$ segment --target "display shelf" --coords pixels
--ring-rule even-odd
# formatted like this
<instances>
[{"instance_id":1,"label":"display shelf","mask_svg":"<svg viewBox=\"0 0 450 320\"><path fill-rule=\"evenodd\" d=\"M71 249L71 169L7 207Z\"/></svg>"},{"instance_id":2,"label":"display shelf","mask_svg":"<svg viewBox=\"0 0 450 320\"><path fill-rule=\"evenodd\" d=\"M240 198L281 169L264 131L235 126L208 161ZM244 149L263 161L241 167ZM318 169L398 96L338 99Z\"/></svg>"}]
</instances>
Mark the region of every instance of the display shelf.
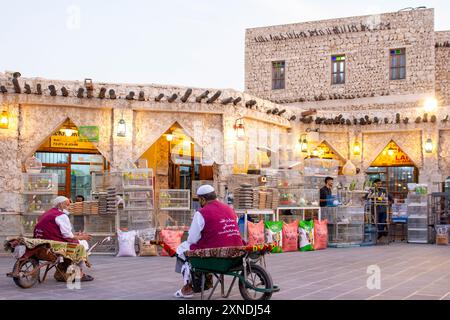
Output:
<instances>
[{"instance_id":1,"label":"display shelf","mask_svg":"<svg viewBox=\"0 0 450 320\"><path fill-rule=\"evenodd\" d=\"M23 173L23 186L22 190L23 194L29 194L27 195L34 194L38 195L51 194L57 194L58 190L58 175L54 173Z\"/></svg>"},{"instance_id":2,"label":"display shelf","mask_svg":"<svg viewBox=\"0 0 450 320\"><path fill-rule=\"evenodd\" d=\"M191 201L190 196L190 190L178 189L161 189L159 192L159 209L166 211L173 211L177 210L182 211L190 210L190 205Z\"/></svg>"},{"instance_id":3,"label":"display shelf","mask_svg":"<svg viewBox=\"0 0 450 320\"><path fill-rule=\"evenodd\" d=\"M85 215L84 218L84 231L88 233L99 233L114 234L116 231L116 216L110 215L111 216L105 215Z\"/></svg>"}]
</instances>

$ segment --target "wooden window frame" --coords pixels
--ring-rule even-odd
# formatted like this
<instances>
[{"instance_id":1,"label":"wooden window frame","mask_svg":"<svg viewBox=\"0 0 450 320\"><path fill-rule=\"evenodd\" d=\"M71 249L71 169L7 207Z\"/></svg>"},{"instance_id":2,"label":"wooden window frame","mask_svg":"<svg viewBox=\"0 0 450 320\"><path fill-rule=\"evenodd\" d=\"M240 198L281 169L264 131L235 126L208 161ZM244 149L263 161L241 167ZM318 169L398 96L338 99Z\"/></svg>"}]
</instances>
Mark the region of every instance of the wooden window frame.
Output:
<instances>
[{"instance_id":1,"label":"wooden window frame","mask_svg":"<svg viewBox=\"0 0 450 320\"><path fill-rule=\"evenodd\" d=\"M344 54L339 54L335 55L331 55L331 84L334 85L341 85L345 84L346 80L346 55ZM335 82L335 76L340 79L341 77L343 81L339 81ZM341 63L343 63L343 69L342 71L340 67ZM334 70L334 65L337 65L336 72ZM345 58L341 60L333 60L339 58L343 58L341 57Z\"/></svg>"},{"instance_id":2,"label":"wooden window frame","mask_svg":"<svg viewBox=\"0 0 450 320\"><path fill-rule=\"evenodd\" d=\"M272 66L272 90L281 90L285 89L286 71L286 63L283 59L278 61L272 61L271 68ZM282 65L283 66L278 66L278 64ZM282 67L283 71L280 71Z\"/></svg>"},{"instance_id":3,"label":"wooden window frame","mask_svg":"<svg viewBox=\"0 0 450 320\"><path fill-rule=\"evenodd\" d=\"M390 49L389 52L389 79L392 81L398 80L402 80L406 79L406 48L398 48L396 49ZM396 64L395 66L393 60L394 57L398 57ZM404 64L401 64L401 58L399 58L403 56L404 57L403 62L404 60ZM401 73L401 70L403 70L403 77L400 77ZM397 52L399 49L401 53L397 54ZM392 53L395 51L395 54Z\"/></svg>"}]
</instances>

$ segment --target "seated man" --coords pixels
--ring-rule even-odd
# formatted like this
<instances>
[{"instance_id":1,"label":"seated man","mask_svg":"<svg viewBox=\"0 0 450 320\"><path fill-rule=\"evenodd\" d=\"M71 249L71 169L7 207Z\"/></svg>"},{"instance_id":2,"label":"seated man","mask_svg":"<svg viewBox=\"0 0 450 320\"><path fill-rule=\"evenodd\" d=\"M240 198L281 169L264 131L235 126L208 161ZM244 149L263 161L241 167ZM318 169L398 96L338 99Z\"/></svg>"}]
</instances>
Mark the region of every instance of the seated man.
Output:
<instances>
[{"instance_id":1,"label":"seated man","mask_svg":"<svg viewBox=\"0 0 450 320\"><path fill-rule=\"evenodd\" d=\"M198 189L197 194L201 207L201 209L195 213L190 227L188 239L179 246L176 251L178 255L177 261L176 272L183 273L185 283L182 289L178 290L174 296L180 298L191 298L193 294L193 289L189 279L189 270L188 266L185 262L184 252L190 250L223 247L243 246L243 243L237 222L237 217L233 209L227 205L217 200L217 196L213 187L209 185L203 185Z\"/></svg>"},{"instance_id":2,"label":"seated man","mask_svg":"<svg viewBox=\"0 0 450 320\"><path fill-rule=\"evenodd\" d=\"M70 200L63 196L59 196L54 199L52 203L54 207L40 216L34 230L34 238L63 242L76 243L83 245L88 250L89 246L86 240L91 240L91 236L85 233L79 232L75 234L72 233L72 226L69 217L68 218L69 211L67 210L70 204ZM94 279L90 276L85 274L82 277L81 281L91 281ZM65 281L58 272L55 272L55 278L60 281ZM65 272L65 270L58 270L61 272Z\"/></svg>"}]
</instances>

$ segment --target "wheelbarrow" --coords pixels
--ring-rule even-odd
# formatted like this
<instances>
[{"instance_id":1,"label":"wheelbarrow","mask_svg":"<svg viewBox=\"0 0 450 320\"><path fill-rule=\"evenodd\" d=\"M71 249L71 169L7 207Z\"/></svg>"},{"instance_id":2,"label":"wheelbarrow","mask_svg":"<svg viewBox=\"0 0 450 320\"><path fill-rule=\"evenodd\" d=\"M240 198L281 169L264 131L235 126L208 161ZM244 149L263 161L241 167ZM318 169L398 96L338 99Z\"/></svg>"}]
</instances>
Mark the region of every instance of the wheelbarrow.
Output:
<instances>
[{"instance_id":1,"label":"wheelbarrow","mask_svg":"<svg viewBox=\"0 0 450 320\"><path fill-rule=\"evenodd\" d=\"M23 238L17 238L15 239L7 240L4 244L5 251L11 251L16 259L12 272L8 273L7 276L13 278L14 283L18 286L25 289L33 287L37 282L41 283L45 281L48 273L53 268L63 273L66 278L69 276L66 272L74 262L69 258L58 252L55 252L48 243L45 243L37 245L33 248L27 248L24 244ZM111 237L107 237L102 240L94 244L86 253L89 256L94 248L98 245L111 241ZM44 268L46 269L42 278L40 276L40 271ZM89 261L85 261L86 265L90 267Z\"/></svg>"},{"instance_id":2,"label":"wheelbarrow","mask_svg":"<svg viewBox=\"0 0 450 320\"><path fill-rule=\"evenodd\" d=\"M207 299L210 300L220 283L221 289L221 298L228 298L237 280L238 280L239 292L244 300L269 300L274 292L280 291L279 287L273 284L272 278L265 268L264 255L272 250L273 244L262 244L264 245L221 248L201 249L185 252L186 261L190 264L191 276L195 274L200 277L199 291L194 280L194 292L200 291L202 300L204 299L206 278L207 274L212 274L216 281ZM169 256L178 257L177 253L173 249L163 242L155 240L154 244L160 245L168 252ZM229 276L233 279L228 289L225 288L225 276Z\"/></svg>"}]
</instances>

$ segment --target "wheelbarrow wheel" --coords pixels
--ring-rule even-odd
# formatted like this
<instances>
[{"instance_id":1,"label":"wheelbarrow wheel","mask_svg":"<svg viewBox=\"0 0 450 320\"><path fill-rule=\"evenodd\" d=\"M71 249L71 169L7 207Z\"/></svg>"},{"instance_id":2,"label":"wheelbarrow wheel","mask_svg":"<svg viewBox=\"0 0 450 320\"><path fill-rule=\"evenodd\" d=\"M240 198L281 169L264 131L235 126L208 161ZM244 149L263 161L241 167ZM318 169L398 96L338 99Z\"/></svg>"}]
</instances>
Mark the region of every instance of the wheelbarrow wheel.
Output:
<instances>
[{"instance_id":1,"label":"wheelbarrow wheel","mask_svg":"<svg viewBox=\"0 0 450 320\"><path fill-rule=\"evenodd\" d=\"M258 265L253 265L247 268L247 277L245 280L249 283L254 287L260 289L273 289L273 284L271 276L267 272L264 268ZM247 287L243 281L239 281L239 290L244 300L268 300L272 297L272 292L258 292L251 288ZM242 271L241 275L244 276L244 272Z\"/></svg>"},{"instance_id":2,"label":"wheelbarrow wheel","mask_svg":"<svg viewBox=\"0 0 450 320\"><path fill-rule=\"evenodd\" d=\"M27 273L39 267L39 261L33 257L23 261L18 260L15 264L13 269L13 273L19 272L19 277L13 277L13 280L17 286L25 289L30 288L39 280L40 274L40 269L36 270L33 274L28 276L24 276L23 273Z\"/></svg>"}]
</instances>

